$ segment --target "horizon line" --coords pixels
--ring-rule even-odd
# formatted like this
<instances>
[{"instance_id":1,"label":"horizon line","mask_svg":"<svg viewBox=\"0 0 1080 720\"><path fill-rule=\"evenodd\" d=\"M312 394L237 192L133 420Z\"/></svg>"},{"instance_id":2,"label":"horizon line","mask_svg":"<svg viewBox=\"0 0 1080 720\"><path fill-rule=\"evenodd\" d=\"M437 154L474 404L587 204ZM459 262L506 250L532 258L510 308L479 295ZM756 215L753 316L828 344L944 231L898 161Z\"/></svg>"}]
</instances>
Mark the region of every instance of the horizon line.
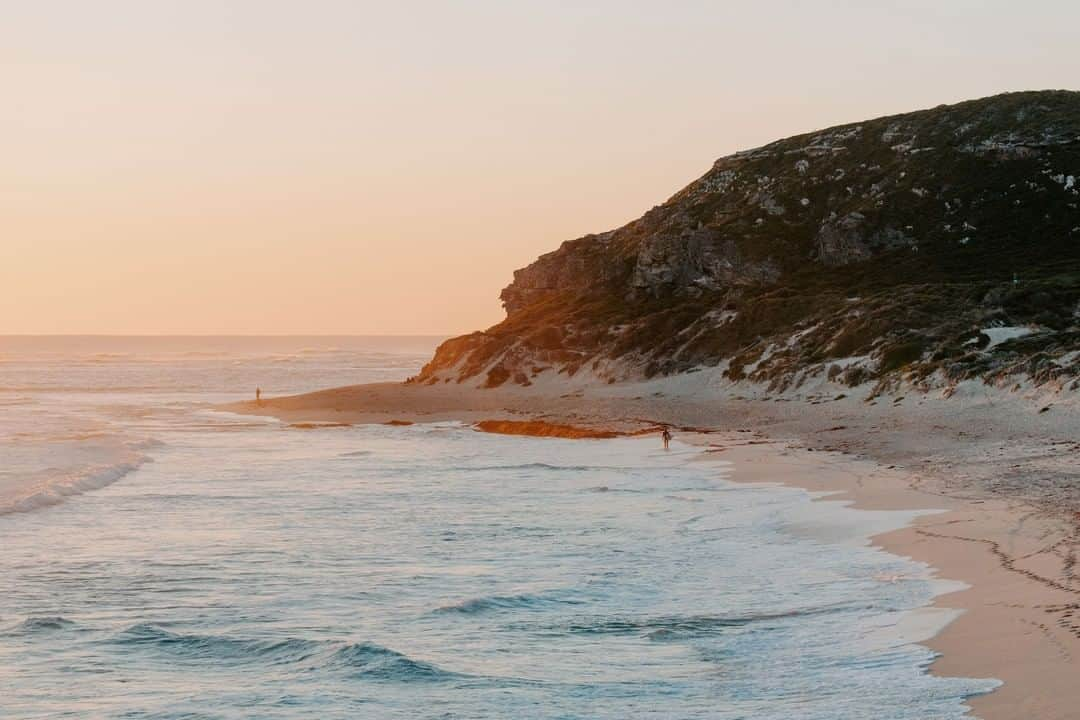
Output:
<instances>
[{"instance_id":1,"label":"horizon line","mask_svg":"<svg viewBox=\"0 0 1080 720\"><path fill-rule=\"evenodd\" d=\"M0 338L45 338L50 337L85 338L235 338L239 337L256 338L319 337L411 338L451 337L462 333L419 333L405 334L383 333L0 333Z\"/></svg>"}]
</instances>

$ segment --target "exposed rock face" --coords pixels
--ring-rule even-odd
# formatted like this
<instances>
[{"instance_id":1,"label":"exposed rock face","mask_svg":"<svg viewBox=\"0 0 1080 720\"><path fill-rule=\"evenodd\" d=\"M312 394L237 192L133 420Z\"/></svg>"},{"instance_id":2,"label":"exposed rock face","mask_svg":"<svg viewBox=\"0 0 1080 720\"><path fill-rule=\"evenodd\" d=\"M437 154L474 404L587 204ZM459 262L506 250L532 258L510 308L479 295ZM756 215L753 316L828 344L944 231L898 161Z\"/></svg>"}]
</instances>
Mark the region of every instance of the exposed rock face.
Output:
<instances>
[{"instance_id":1,"label":"exposed rock face","mask_svg":"<svg viewBox=\"0 0 1080 720\"><path fill-rule=\"evenodd\" d=\"M841 218L827 220L821 224L817 237L817 257L823 264L832 266L845 265L870 259L883 251L907 247L917 251L917 241L900 230L887 226L868 233L864 227L866 216L858 212L853 212Z\"/></svg>"},{"instance_id":2,"label":"exposed rock face","mask_svg":"<svg viewBox=\"0 0 1080 720\"><path fill-rule=\"evenodd\" d=\"M640 218L616 230L571 241L514 274L514 282L501 292L508 319L488 330L446 342L416 381L528 384L543 372L574 374L586 368L600 379L619 380L726 363L731 378L749 377L783 389L817 372L846 385L865 381L945 384L973 376L992 380L1022 375L1038 382L1065 382L1079 373L1080 270L1080 92L1049 91L1010 94L810 133L718 160L704 176ZM1004 342L979 348L986 328L1023 327L1031 331Z\"/></svg>"},{"instance_id":3,"label":"exposed rock face","mask_svg":"<svg viewBox=\"0 0 1080 720\"><path fill-rule=\"evenodd\" d=\"M559 250L544 255L528 267L514 271L514 282L503 290L500 297L507 312L511 314L555 294L569 292L581 292L612 279L607 256L608 245L613 232L600 235L589 235L577 240L565 242Z\"/></svg>"}]
</instances>

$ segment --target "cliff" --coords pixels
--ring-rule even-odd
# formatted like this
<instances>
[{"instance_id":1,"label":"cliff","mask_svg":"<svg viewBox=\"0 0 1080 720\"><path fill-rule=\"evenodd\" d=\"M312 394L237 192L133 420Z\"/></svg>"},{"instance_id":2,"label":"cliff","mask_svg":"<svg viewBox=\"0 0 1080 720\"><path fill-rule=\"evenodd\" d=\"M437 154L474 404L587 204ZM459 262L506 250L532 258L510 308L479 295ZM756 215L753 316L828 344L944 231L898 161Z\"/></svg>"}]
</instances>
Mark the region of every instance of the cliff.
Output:
<instances>
[{"instance_id":1,"label":"cliff","mask_svg":"<svg viewBox=\"0 0 1080 720\"><path fill-rule=\"evenodd\" d=\"M818 376L842 386L948 386L973 377L1000 384L1022 381L1077 389L1080 375L1080 92L1048 91L1009 94L843 126L787 139L718 160L706 174L623 228L570 241L521 270L501 293L507 319L490 329L446 341L413 383L530 384L547 375L612 382L721 366L729 379L762 383L779 392Z\"/></svg>"}]
</instances>

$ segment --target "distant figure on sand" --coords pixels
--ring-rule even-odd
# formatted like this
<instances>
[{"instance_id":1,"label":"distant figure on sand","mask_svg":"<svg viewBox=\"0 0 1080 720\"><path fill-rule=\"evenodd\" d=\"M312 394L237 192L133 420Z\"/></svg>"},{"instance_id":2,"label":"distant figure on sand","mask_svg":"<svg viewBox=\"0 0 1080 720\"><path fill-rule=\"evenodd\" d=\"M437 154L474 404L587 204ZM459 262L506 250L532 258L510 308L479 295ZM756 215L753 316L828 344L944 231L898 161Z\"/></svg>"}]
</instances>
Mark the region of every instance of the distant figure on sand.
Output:
<instances>
[{"instance_id":1,"label":"distant figure on sand","mask_svg":"<svg viewBox=\"0 0 1080 720\"><path fill-rule=\"evenodd\" d=\"M256 403L257 405L261 405L261 388L257 387L255 392L256 398Z\"/></svg>"},{"instance_id":2,"label":"distant figure on sand","mask_svg":"<svg viewBox=\"0 0 1080 720\"><path fill-rule=\"evenodd\" d=\"M669 446L672 436L672 435L668 428L665 428L662 433L662 437L664 448L665 450L669 450Z\"/></svg>"}]
</instances>

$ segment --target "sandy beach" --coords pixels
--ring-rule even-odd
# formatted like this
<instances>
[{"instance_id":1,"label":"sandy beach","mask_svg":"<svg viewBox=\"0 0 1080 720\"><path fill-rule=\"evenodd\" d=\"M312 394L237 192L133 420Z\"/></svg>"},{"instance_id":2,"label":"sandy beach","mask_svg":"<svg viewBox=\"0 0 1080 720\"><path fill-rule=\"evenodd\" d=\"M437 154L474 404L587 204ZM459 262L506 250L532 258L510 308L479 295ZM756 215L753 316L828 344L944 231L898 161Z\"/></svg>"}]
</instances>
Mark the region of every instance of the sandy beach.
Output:
<instances>
[{"instance_id":1,"label":"sandy beach","mask_svg":"<svg viewBox=\"0 0 1080 720\"><path fill-rule=\"evenodd\" d=\"M972 699L973 715L988 720L1064 720L1075 717L1080 701L1080 586L1074 575L1080 513L1080 413L1070 392L1053 395L1006 391L974 384L955 389L947 399L939 392L876 397L819 390L768 398L740 385L722 386L706 372L646 383L609 385L581 384L506 390L483 390L455 385L368 384L222 407L233 412L268 415L307 427L323 424L458 421L483 424L483 429L587 437L654 430L662 424L673 426L679 439L700 444L734 463L734 481L780 482L818 491L867 509L930 510L906 528L875 538L888 551L931 564L941 578L963 582L968 589L938 597L936 606L963 611L927 644L941 654L932 671L944 675L997 678L1005 684L995 692Z\"/></svg>"}]
</instances>

